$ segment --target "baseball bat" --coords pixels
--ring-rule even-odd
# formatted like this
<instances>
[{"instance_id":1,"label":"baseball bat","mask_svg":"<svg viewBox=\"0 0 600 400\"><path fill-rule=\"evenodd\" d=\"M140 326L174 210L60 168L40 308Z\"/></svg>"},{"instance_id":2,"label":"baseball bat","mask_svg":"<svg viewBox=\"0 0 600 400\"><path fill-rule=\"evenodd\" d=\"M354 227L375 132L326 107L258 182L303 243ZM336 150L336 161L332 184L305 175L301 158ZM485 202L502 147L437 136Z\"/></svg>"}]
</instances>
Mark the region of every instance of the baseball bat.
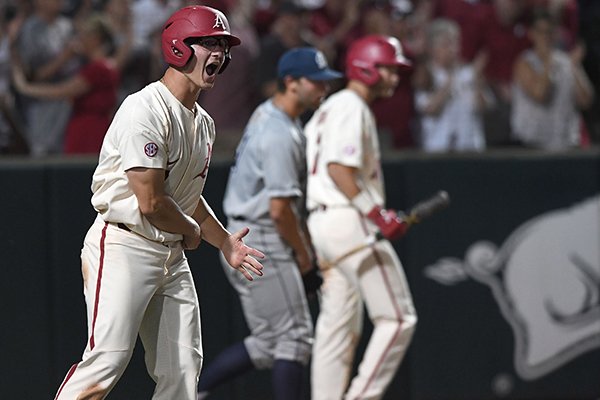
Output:
<instances>
[{"instance_id":1,"label":"baseball bat","mask_svg":"<svg viewBox=\"0 0 600 400\"><path fill-rule=\"evenodd\" d=\"M445 208L450 204L450 197L446 191L440 190L434 195L416 204L403 219L407 225L407 229ZM323 260L319 260L319 266L322 271L333 267L343 260L361 251L366 248L373 246L378 241L384 239L380 231L375 234L376 235L369 236L365 242L353 248L331 261Z\"/></svg>"},{"instance_id":2,"label":"baseball bat","mask_svg":"<svg viewBox=\"0 0 600 400\"><path fill-rule=\"evenodd\" d=\"M435 213L447 207L450 203L450 198L447 192L443 190L441 190L429 198L418 203L412 208L406 218L406 222L410 225L417 223L429 217Z\"/></svg>"}]
</instances>

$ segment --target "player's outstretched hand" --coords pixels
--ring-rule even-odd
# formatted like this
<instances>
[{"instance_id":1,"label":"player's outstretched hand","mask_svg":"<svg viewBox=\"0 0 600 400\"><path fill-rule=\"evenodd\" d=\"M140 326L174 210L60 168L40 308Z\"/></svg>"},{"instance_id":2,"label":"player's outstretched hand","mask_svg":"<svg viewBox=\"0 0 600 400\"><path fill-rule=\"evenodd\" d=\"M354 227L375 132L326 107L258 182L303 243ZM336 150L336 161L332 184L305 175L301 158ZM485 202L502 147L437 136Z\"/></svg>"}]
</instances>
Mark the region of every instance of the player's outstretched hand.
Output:
<instances>
[{"instance_id":1,"label":"player's outstretched hand","mask_svg":"<svg viewBox=\"0 0 600 400\"><path fill-rule=\"evenodd\" d=\"M244 244L242 238L246 236L249 232L249 228L247 227L230 235L223 243L221 250L228 263L235 269L241 272L248 280L252 281L253 277L250 272L258 276L263 276L263 265L255 258L264 258L264 254L261 252Z\"/></svg>"}]
</instances>

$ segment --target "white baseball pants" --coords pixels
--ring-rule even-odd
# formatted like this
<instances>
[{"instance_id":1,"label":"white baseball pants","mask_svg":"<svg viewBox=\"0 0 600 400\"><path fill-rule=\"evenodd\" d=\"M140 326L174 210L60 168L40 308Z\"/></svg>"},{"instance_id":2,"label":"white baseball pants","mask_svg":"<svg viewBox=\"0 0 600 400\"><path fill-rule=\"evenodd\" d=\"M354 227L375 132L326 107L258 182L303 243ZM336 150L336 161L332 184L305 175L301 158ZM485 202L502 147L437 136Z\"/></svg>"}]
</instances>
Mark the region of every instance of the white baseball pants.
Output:
<instances>
[{"instance_id":1,"label":"white baseball pants","mask_svg":"<svg viewBox=\"0 0 600 400\"><path fill-rule=\"evenodd\" d=\"M311 370L312 400L374 400L382 397L399 367L416 327L417 318L409 288L400 262L391 244L384 240L343 260L336 266L324 272L324 282L317 325ZM328 260L332 260L367 240L367 235L374 230L353 208L334 208L311 213L308 223L311 235L319 257ZM374 328L355 377L350 381L355 350L361 333L363 322L363 308L365 304Z\"/></svg>"},{"instance_id":2,"label":"white baseball pants","mask_svg":"<svg viewBox=\"0 0 600 400\"><path fill-rule=\"evenodd\" d=\"M157 400L195 400L197 384L202 362L199 305L191 273L181 245L177 243L166 245L151 241L97 218L86 236L81 256L85 298L86 302L89 339L81 361L72 366L59 389L55 400L90 400L103 399L109 393L123 373L131 357L138 333L144 346L146 366L149 374L157 384L152 399Z\"/></svg>"}]
</instances>

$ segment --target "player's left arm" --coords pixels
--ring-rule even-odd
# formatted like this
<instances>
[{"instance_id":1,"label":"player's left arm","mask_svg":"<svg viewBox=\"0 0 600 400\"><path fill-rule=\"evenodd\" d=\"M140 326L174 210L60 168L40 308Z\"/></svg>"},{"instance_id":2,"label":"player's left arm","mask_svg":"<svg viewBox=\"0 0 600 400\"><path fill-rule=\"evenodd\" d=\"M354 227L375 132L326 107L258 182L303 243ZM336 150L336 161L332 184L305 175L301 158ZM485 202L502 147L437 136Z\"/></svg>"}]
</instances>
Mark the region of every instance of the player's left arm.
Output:
<instances>
[{"instance_id":1,"label":"player's left arm","mask_svg":"<svg viewBox=\"0 0 600 400\"><path fill-rule=\"evenodd\" d=\"M225 228L215 215L211 208L202 196L201 197L197 207L192 216L193 219L200 225L202 233L202 238L221 251L230 266L242 273L249 280L253 280L252 273L259 276L263 275L263 265L255 258L264 258L264 254L259 251L244 244L243 239L249 232L249 228L245 228L232 234Z\"/></svg>"}]
</instances>

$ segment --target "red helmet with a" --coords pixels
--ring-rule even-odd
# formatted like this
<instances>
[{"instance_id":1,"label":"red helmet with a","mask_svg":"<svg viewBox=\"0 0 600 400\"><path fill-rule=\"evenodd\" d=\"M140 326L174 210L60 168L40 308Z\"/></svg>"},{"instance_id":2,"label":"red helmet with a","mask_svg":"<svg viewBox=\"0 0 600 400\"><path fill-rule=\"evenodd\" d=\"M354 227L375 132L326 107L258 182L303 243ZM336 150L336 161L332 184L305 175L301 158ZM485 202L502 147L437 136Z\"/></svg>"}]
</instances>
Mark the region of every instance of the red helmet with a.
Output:
<instances>
[{"instance_id":1,"label":"red helmet with a","mask_svg":"<svg viewBox=\"0 0 600 400\"><path fill-rule=\"evenodd\" d=\"M369 86L376 84L380 80L380 75L377 70L377 66L397 66L408 69L411 65L410 61L404 57L399 40L393 37L382 35L368 35L353 42L348 50L346 60L346 75L348 79L360 81Z\"/></svg>"},{"instance_id":2,"label":"red helmet with a","mask_svg":"<svg viewBox=\"0 0 600 400\"><path fill-rule=\"evenodd\" d=\"M218 36L225 37L228 41L229 47L239 45L241 42L239 38L231 34L229 24L225 15L220 10L205 6L189 6L181 9L176 12L168 19L163 28L161 37L163 57L168 64L177 67L182 67L187 64L193 55L193 51L190 44L186 42L188 39L211 36ZM218 73L223 72L231 59L230 52L228 48L225 53L225 60Z\"/></svg>"}]
</instances>

